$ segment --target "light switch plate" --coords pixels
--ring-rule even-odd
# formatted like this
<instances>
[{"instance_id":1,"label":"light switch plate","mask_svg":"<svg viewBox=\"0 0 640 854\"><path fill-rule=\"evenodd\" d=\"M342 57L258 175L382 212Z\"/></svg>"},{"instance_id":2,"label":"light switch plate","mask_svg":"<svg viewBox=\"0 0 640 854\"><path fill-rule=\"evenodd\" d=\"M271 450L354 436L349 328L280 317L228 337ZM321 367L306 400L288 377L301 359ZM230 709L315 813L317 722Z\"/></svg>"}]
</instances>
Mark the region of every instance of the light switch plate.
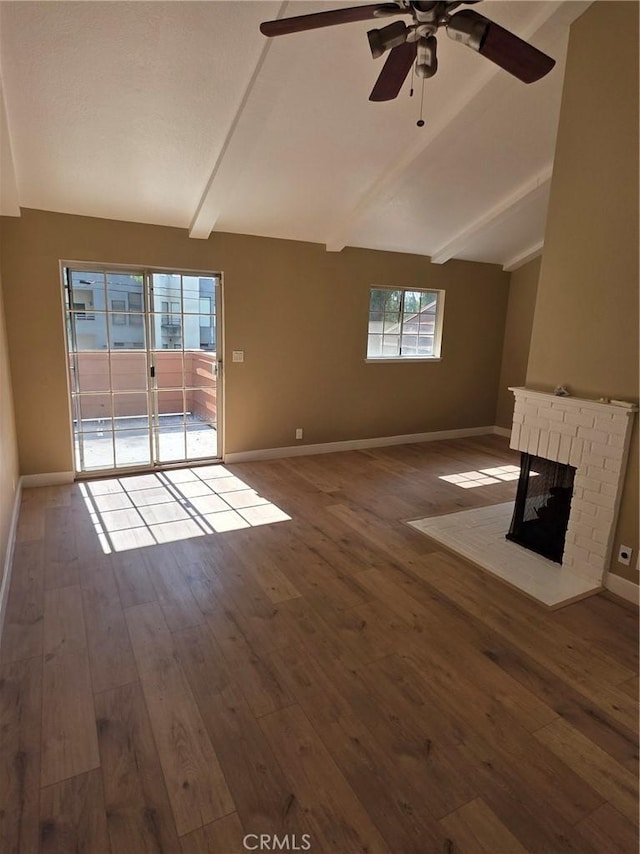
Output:
<instances>
[{"instance_id":1,"label":"light switch plate","mask_svg":"<svg viewBox=\"0 0 640 854\"><path fill-rule=\"evenodd\" d=\"M244 351L232 351L232 362L244 362Z\"/></svg>"}]
</instances>

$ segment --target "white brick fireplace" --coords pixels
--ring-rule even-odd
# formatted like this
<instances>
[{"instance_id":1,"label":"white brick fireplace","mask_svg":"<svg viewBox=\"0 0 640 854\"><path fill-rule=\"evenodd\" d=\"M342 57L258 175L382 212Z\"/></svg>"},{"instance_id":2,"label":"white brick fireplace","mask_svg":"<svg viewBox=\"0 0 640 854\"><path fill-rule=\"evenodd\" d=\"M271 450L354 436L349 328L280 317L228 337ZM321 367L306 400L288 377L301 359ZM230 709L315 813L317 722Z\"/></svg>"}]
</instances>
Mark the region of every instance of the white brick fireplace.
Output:
<instances>
[{"instance_id":1,"label":"white brick fireplace","mask_svg":"<svg viewBox=\"0 0 640 854\"><path fill-rule=\"evenodd\" d=\"M576 467L573 494L562 563L570 572L600 586L610 560L618 508L623 485L634 413L638 406L622 402L618 405L603 401L558 396L525 388L514 387L515 404L510 446L514 449L553 461Z\"/></svg>"}]
</instances>

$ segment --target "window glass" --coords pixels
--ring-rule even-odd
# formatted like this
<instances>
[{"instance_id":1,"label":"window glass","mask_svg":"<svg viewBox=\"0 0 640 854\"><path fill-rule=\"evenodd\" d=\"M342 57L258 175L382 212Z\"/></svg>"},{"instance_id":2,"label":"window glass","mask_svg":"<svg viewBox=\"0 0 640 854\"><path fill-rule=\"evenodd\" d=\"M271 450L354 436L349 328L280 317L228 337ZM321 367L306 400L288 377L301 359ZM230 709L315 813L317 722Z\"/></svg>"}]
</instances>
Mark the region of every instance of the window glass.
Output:
<instances>
[{"instance_id":1,"label":"window glass","mask_svg":"<svg viewBox=\"0 0 640 854\"><path fill-rule=\"evenodd\" d=\"M415 359L438 358L440 354L440 338L439 331L442 319L442 309L445 292L416 289L371 287L370 291L367 351L367 359Z\"/></svg>"}]
</instances>

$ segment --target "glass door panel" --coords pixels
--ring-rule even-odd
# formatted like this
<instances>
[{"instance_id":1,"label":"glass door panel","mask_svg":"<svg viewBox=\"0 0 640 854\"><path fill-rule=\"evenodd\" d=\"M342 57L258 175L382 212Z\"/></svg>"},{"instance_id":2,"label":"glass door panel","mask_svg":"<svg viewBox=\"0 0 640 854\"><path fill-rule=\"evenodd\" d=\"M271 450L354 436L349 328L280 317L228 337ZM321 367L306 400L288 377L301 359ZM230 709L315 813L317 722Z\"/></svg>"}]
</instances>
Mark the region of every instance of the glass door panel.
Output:
<instances>
[{"instance_id":1,"label":"glass door panel","mask_svg":"<svg viewBox=\"0 0 640 854\"><path fill-rule=\"evenodd\" d=\"M65 275L74 438L77 471L108 470L113 468L149 465L151 461L148 419L149 410L147 340L144 320L143 277L135 272L112 272L67 269Z\"/></svg>"},{"instance_id":2,"label":"glass door panel","mask_svg":"<svg viewBox=\"0 0 640 854\"><path fill-rule=\"evenodd\" d=\"M217 390L218 357L217 348L217 320L220 295L220 277L191 274L152 273L152 304L151 326L154 338L152 357L155 369L154 400L155 404L158 457L162 461L177 452L173 444L178 442L178 426L168 401L180 391L183 401L183 435L180 441L186 461L219 457Z\"/></svg>"},{"instance_id":3,"label":"glass door panel","mask_svg":"<svg viewBox=\"0 0 640 854\"><path fill-rule=\"evenodd\" d=\"M218 378L217 327L220 299L220 278L212 275L148 272L139 270L69 269L65 269L65 306L76 469L81 472L152 466L193 460L219 458L217 382Z\"/></svg>"}]
</instances>

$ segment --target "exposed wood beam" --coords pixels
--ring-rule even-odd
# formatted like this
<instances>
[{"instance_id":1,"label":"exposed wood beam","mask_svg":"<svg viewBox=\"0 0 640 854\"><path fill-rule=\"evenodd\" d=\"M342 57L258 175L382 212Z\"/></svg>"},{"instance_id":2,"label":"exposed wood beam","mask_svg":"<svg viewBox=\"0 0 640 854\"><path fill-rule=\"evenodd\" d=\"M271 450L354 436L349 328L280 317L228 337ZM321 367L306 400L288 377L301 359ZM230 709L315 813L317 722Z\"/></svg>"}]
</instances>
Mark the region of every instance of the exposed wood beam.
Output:
<instances>
[{"instance_id":1,"label":"exposed wood beam","mask_svg":"<svg viewBox=\"0 0 640 854\"><path fill-rule=\"evenodd\" d=\"M269 114L281 88L281 82L277 76L270 75L265 65L273 40L266 38L261 52L226 138L199 202L190 226L189 234L191 238L207 239L214 228L224 204L249 159L259 137L259 133ZM281 2L276 18L282 18L289 2Z\"/></svg>"},{"instance_id":2,"label":"exposed wood beam","mask_svg":"<svg viewBox=\"0 0 640 854\"><path fill-rule=\"evenodd\" d=\"M487 62L484 69L474 79L442 113L441 118L425 129L419 140L397 155L389 166L360 197L349 213L338 222L325 241L327 251L341 251L348 243L352 228L383 195L391 195L400 185L417 161L466 108L473 103L501 71L495 64ZM526 40L532 40L571 22L589 6L590 2L565 3L561 2L544 3L529 25L519 32L520 37Z\"/></svg>"},{"instance_id":3,"label":"exposed wood beam","mask_svg":"<svg viewBox=\"0 0 640 854\"><path fill-rule=\"evenodd\" d=\"M438 264L444 263L461 251L477 233L494 224L502 217L508 214L512 214L535 195L545 188L551 179L553 164L549 163L545 168L520 185L513 191L504 197L457 233L431 255L431 262Z\"/></svg>"},{"instance_id":4,"label":"exposed wood beam","mask_svg":"<svg viewBox=\"0 0 640 854\"><path fill-rule=\"evenodd\" d=\"M512 272L523 266L530 261L542 254L544 245L544 241L539 241L522 252L511 258L508 262L503 265L503 270L507 272Z\"/></svg>"}]
</instances>

